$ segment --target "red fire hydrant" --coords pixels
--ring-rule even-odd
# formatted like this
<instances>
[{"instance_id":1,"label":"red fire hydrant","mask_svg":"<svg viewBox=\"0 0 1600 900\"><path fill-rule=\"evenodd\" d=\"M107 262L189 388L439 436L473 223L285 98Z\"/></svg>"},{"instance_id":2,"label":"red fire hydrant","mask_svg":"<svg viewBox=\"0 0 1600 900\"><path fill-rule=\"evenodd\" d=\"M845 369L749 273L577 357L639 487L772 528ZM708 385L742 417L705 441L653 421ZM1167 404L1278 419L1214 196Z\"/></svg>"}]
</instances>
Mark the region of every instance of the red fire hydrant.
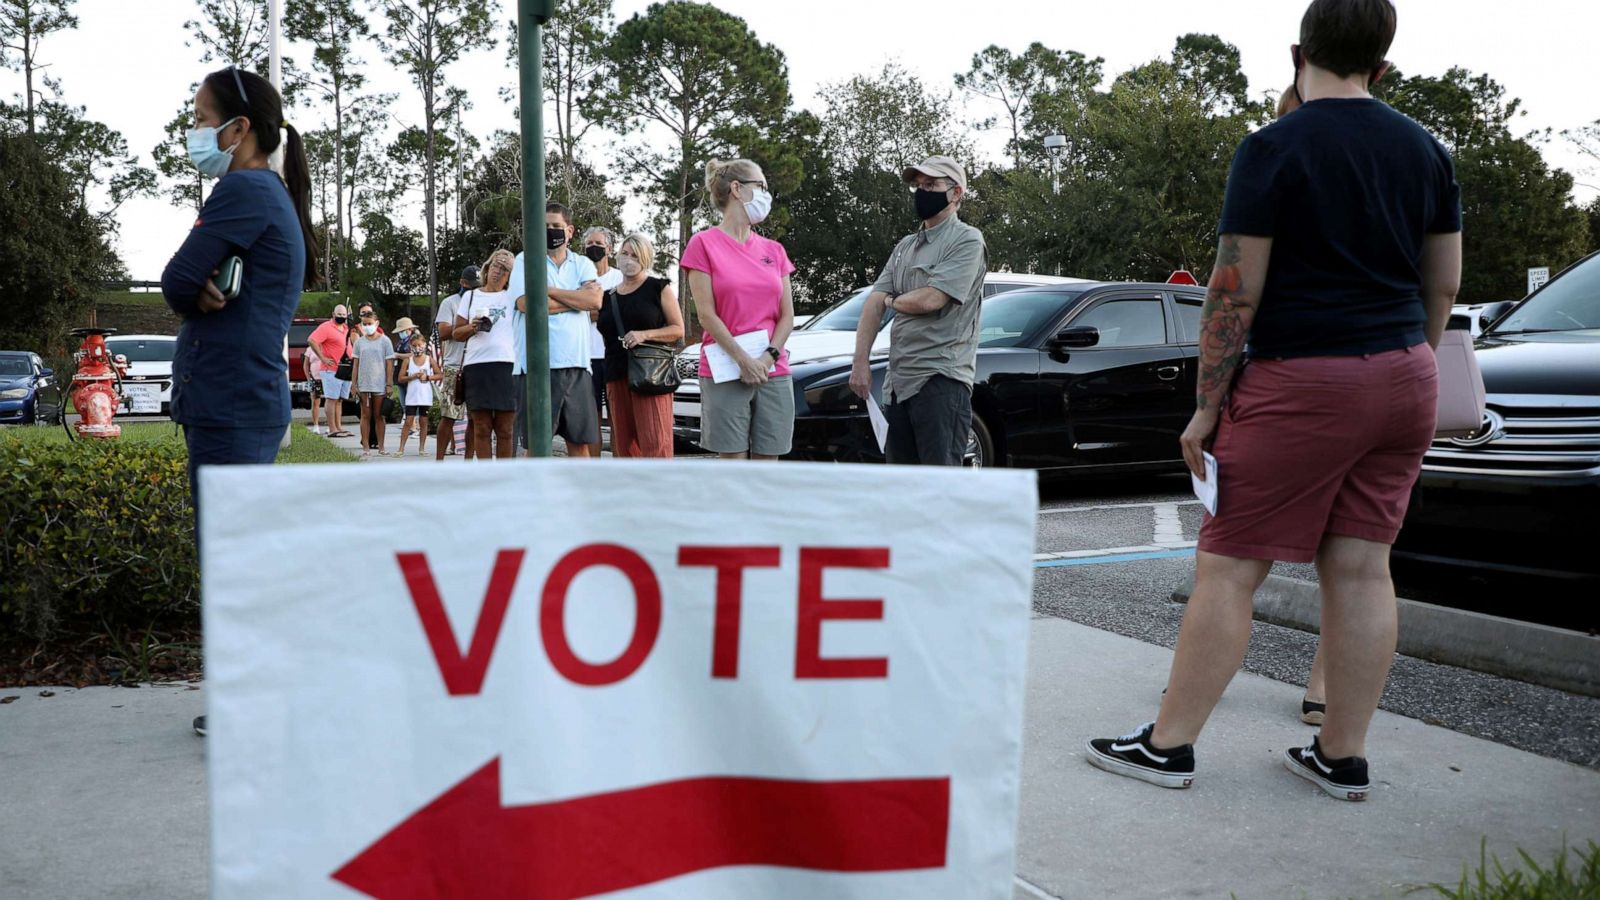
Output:
<instances>
[{"instance_id":1,"label":"red fire hydrant","mask_svg":"<svg viewBox=\"0 0 1600 900\"><path fill-rule=\"evenodd\" d=\"M77 370L73 378L72 401L81 419L75 427L78 434L85 437L114 438L120 437L121 429L114 421L114 417L121 404L121 396L118 387L125 368L109 355L103 338L115 333L115 329L79 328L70 332L73 336L83 338L80 347L76 352Z\"/></svg>"}]
</instances>

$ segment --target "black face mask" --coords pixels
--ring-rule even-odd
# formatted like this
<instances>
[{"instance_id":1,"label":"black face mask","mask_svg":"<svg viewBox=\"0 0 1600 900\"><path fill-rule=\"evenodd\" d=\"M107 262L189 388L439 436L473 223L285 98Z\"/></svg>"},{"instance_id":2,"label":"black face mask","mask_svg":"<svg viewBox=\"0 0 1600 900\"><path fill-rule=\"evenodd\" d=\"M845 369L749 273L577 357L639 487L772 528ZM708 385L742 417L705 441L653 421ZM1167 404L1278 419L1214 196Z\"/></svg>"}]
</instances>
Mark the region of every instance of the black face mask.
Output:
<instances>
[{"instance_id":1,"label":"black face mask","mask_svg":"<svg viewBox=\"0 0 1600 900\"><path fill-rule=\"evenodd\" d=\"M937 215L946 209L951 202L947 195L948 191L934 191L919 188L914 193L914 204L916 213L920 219L925 221Z\"/></svg>"},{"instance_id":2,"label":"black face mask","mask_svg":"<svg viewBox=\"0 0 1600 900\"><path fill-rule=\"evenodd\" d=\"M335 316L334 319L335 323L341 325L346 323L348 317L340 316Z\"/></svg>"},{"instance_id":3,"label":"black face mask","mask_svg":"<svg viewBox=\"0 0 1600 900\"><path fill-rule=\"evenodd\" d=\"M564 228L547 228L547 248L552 251L560 248L566 244L567 240L567 234Z\"/></svg>"},{"instance_id":4,"label":"black face mask","mask_svg":"<svg viewBox=\"0 0 1600 900\"><path fill-rule=\"evenodd\" d=\"M585 256L596 263L601 261L607 257L606 249L602 246L595 245L586 247L584 251Z\"/></svg>"}]
</instances>

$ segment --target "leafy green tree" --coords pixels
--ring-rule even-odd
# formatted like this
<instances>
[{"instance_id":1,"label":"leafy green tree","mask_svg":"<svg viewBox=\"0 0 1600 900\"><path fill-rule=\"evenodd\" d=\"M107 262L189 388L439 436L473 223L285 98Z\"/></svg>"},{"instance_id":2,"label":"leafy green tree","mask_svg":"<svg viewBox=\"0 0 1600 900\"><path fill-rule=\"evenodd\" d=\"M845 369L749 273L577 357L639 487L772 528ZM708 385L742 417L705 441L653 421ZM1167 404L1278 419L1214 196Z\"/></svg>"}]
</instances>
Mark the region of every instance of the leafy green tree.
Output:
<instances>
[{"instance_id":1,"label":"leafy green tree","mask_svg":"<svg viewBox=\"0 0 1600 900\"><path fill-rule=\"evenodd\" d=\"M1461 302L1472 303L1521 298L1526 292L1526 269L1547 265L1555 272L1581 257L1589 248L1589 217L1571 201L1572 175L1550 168L1536 146L1526 140L1504 134L1484 142L1466 147L1456 156L1457 178L1461 188L1463 221L1463 264Z\"/></svg>"},{"instance_id":2,"label":"leafy green tree","mask_svg":"<svg viewBox=\"0 0 1600 900\"><path fill-rule=\"evenodd\" d=\"M82 205L79 191L69 176L35 140L23 133L0 131L0 191L6 200L0 203L0 293L11 301L0 305L0 346L31 348L44 355L66 350L66 332L91 307L102 282L121 268L105 239L103 224Z\"/></svg>"},{"instance_id":3,"label":"leafy green tree","mask_svg":"<svg viewBox=\"0 0 1600 900\"><path fill-rule=\"evenodd\" d=\"M31 137L65 173L78 199L79 206L97 219L108 232L116 231L115 212L130 198L154 194L156 185L154 172L138 163L137 157L129 152L125 138L120 133L99 122L86 118L84 109L52 101L36 104L37 132ZM21 108L0 104L0 130L23 130L25 112Z\"/></svg>"},{"instance_id":4,"label":"leafy green tree","mask_svg":"<svg viewBox=\"0 0 1600 900\"><path fill-rule=\"evenodd\" d=\"M468 51L491 49L495 40L489 30L490 16L488 0L375 0L387 23L379 41L391 63L409 74L421 97L423 107L424 161L424 220L430 313L436 309L439 296L435 229L439 181L439 125L449 112L446 70Z\"/></svg>"},{"instance_id":5,"label":"leafy green tree","mask_svg":"<svg viewBox=\"0 0 1600 900\"><path fill-rule=\"evenodd\" d=\"M1526 289L1526 268L1539 266L1564 267L1589 248L1588 217L1572 202L1573 176L1548 166L1535 142L1541 135L1517 136L1511 128L1524 115L1519 98L1508 97L1503 86L1488 76L1454 66L1441 77L1396 75L1380 83L1381 95L1397 109L1415 119L1437 137L1454 156L1463 209L1463 280L1460 295L1463 302L1484 302L1521 297Z\"/></svg>"},{"instance_id":6,"label":"leafy green tree","mask_svg":"<svg viewBox=\"0 0 1600 900\"><path fill-rule=\"evenodd\" d=\"M284 34L288 39L307 41L313 45L310 74L301 74L293 83L292 89L314 92L330 109L334 120L331 148L344 146L345 122L355 94L365 83L365 77L359 69L361 62L355 51L356 44L371 34L366 18L350 0L288 0L284 8ZM342 271L334 271L344 254L344 213L345 195L343 169L345 154L334 151L331 156L332 182L334 198L333 239L325 257L328 261L327 285L336 290Z\"/></svg>"},{"instance_id":7,"label":"leafy green tree","mask_svg":"<svg viewBox=\"0 0 1600 900\"><path fill-rule=\"evenodd\" d=\"M1029 139L1045 110L1059 110L1063 99L1082 98L1100 83L1102 59L1091 60L1074 51L1059 51L1034 41L1019 55L993 44L974 55L968 71L955 77L956 89L1001 106L1010 136L1006 147L1015 168L1021 168L1027 159L1038 160L1041 149L1036 140ZM991 119L979 124L984 128L994 127L995 121Z\"/></svg>"},{"instance_id":8,"label":"leafy green tree","mask_svg":"<svg viewBox=\"0 0 1600 900\"><path fill-rule=\"evenodd\" d=\"M38 57L41 41L51 33L76 28L79 19L70 11L74 0L0 0L0 60L8 68L22 71L24 75L24 96L21 105L25 111L26 130L29 135L36 132L36 102L44 96L35 86L35 76L41 68ZM56 88L55 84L46 77L46 86Z\"/></svg>"},{"instance_id":9,"label":"leafy green tree","mask_svg":"<svg viewBox=\"0 0 1600 900\"><path fill-rule=\"evenodd\" d=\"M819 119L792 121L793 144L803 148L804 181L789 210L793 217L784 240L807 300L830 301L845 291L873 282L899 239L919 226L901 173L906 165L936 154L951 155L964 163L970 175L978 168L972 141L955 115L951 93L934 91L903 67L891 62L875 74L855 76L823 87L819 92L824 109Z\"/></svg>"},{"instance_id":10,"label":"leafy green tree","mask_svg":"<svg viewBox=\"0 0 1600 900\"><path fill-rule=\"evenodd\" d=\"M605 46L616 26L612 0L569 0L541 31L543 68L542 75L547 141L554 140L553 156L578 162L558 173L546 173L551 198L573 207L581 203L580 186L573 178L584 162L582 148L585 136L598 121L594 96L603 91L610 74L610 63L605 54ZM518 66L517 22L509 21L507 63L513 70ZM515 92L507 87L501 94L512 106L514 115L521 117Z\"/></svg>"},{"instance_id":11,"label":"leafy green tree","mask_svg":"<svg viewBox=\"0 0 1600 900\"><path fill-rule=\"evenodd\" d=\"M413 293L418 293L426 286L431 275L427 267L422 236L415 230L397 224L380 212L369 212L360 220L360 230L364 239L354 254L349 291L354 300L369 299L381 305L389 316L399 315Z\"/></svg>"},{"instance_id":12,"label":"leafy green tree","mask_svg":"<svg viewBox=\"0 0 1600 900\"><path fill-rule=\"evenodd\" d=\"M678 1L655 4L621 24L604 51L611 68L610 89L595 101L596 115L620 132L637 136L622 147L616 163L645 188L657 209L672 209L677 223L675 239L662 250L676 254L687 242L699 221L704 221L700 172L709 159L738 151L741 125L759 132L775 132L784 120L790 99L786 59L777 48L758 39L743 20L704 3ZM651 127L667 130L671 144L644 134Z\"/></svg>"},{"instance_id":13,"label":"leafy green tree","mask_svg":"<svg viewBox=\"0 0 1600 900\"><path fill-rule=\"evenodd\" d=\"M257 71L266 71L268 64L269 17L267 0L199 0L199 17L185 21L184 26L193 40L186 40L186 45L201 48L201 62L229 64Z\"/></svg>"},{"instance_id":14,"label":"leafy green tree","mask_svg":"<svg viewBox=\"0 0 1600 900\"><path fill-rule=\"evenodd\" d=\"M465 229L482 233L494 247L503 247L516 252L522 252L522 162L520 134L500 130L492 136L490 150L472 169L462 203L467 212ZM575 225L578 229L599 225L620 233L623 199L611 191L616 185L579 159L570 163L552 151L544 160L548 183L563 182L573 184L572 207Z\"/></svg>"},{"instance_id":15,"label":"leafy green tree","mask_svg":"<svg viewBox=\"0 0 1600 900\"><path fill-rule=\"evenodd\" d=\"M164 129L164 139L151 150L156 170L162 180L161 188L170 203L180 208L191 208L198 214L202 208L206 178L191 162L187 153L187 132L194 122L193 103L186 99ZM198 88L192 84L190 95Z\"/></svg>"}]
</instances>

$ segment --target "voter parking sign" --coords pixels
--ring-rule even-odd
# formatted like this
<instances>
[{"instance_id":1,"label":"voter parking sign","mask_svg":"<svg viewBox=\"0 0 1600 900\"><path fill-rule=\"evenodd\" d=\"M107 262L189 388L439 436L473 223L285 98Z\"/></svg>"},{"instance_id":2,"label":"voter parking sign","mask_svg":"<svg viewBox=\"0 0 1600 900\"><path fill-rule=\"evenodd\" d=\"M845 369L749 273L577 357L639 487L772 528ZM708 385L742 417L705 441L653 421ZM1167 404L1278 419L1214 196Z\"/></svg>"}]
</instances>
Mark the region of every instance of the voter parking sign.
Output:
<instances>
[{"instance_id":1,"label":"voter parking sign","mask_svg":"<svg viewBox=\"0 0 1600 900\"><path fill-rule=\"evenodd\" d=\"M461 467L215 467L201 472L213 895L220 898L626 897L631 898L1007 898L1011 896L1036 493L1033 473L928 468L685 461L574 462L527 460ZM408 509L394 504L395 483L407 485Z\"/></svg>"}]
</instances>

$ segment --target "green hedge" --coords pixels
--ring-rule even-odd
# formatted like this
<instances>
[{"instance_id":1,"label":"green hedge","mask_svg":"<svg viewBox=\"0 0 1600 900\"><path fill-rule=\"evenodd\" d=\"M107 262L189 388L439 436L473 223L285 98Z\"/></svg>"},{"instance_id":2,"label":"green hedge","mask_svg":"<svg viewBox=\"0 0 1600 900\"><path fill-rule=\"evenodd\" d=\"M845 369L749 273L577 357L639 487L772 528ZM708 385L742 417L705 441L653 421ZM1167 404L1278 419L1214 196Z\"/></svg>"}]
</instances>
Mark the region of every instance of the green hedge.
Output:
<instances>
[{"instance_id":1,"label":"green hedge","mask_svg":"<svg viewBox=\"0 0 1600 900\"><path fill-rule=\"evenodd\" d=\"M58 634L147 627L156 623L193 623L198 621L198 577L184 449L181 441L151 440L57 442L0 438L0 536L0 614L0 631L26 634L41 640Z\"/></svg>"},{"instance_id":2,"label":"green hedge","mask_svg":"<svg viewBox=\"0 0 1600 900\"><path fill-rule=\"evenodd\" d=\"M41 641L62 635L137 633L153 627L197 628L199 624L198 569L193 543L193 518L186 468L186 451L181 432L170 423L125 424L119 440L69 440L62 428L17 427L0 433L0 581L0 635L22 634ZM291 428L291 445L279 453L277 463L355 463L354 457L299 425Z\"/></svg>"}]
</instances>

